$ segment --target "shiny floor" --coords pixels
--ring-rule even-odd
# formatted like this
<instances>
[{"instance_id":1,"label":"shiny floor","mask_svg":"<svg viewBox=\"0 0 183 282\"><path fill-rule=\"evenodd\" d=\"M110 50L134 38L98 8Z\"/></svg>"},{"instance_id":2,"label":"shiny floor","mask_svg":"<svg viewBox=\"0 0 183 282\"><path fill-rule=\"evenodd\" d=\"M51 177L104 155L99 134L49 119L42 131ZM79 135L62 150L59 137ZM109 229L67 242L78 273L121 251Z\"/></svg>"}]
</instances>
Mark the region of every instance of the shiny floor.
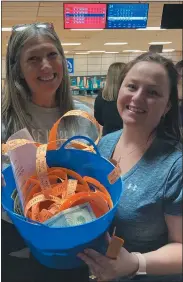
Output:
<instances>
[{"instance_id":1,"label":"shiny floor","mask_svg":"<svg viewBox=\"0 0 183 282\"><path fill-rule=\"evenodd\" d=\"M74 94L73 99L74 99L79 101L85 104L91 108L93 109L94 103L96 96L81 96L79 95L75 96Z\"/></svg>"},{"instance_id":2,"label":"shiny floor","mask_svg":"<svg viewBox=\"0 0 183 282\"><path fill-rule=\"evenodd\" d=\"M73 96L73 99L77 100L85 104L91 108L93 111L94 109L94 104L96 96L97 95L89 96L84 96L76 95L78 96ZM102 133L102 129L103 127L99 124L100 131L99 134L101 137Z\"/></svg>"}]
</instances>

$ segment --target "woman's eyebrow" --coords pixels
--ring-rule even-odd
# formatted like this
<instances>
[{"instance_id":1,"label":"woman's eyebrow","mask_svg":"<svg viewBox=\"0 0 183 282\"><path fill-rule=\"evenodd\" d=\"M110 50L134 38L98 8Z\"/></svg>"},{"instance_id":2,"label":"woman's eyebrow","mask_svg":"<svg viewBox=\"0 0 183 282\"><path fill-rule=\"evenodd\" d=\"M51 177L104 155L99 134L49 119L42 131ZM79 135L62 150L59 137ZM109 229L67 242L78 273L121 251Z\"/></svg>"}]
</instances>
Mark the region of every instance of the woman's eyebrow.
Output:
<instances>
[{"instance_id":1,"label":"woman's eyebrow","mask_svg":"<svg viewBox=\"0 0 183 282\"><path fill-rule=\"evenodd\" d=\"M27 51L28 54L37 52L41 52L45 50L48 51L56 50L51 46L45 46L41 47L37 46L38 47L30 47Z\"/></svg>"},{"instance_id":2,"label":"woman's eyebrow","mask_svg":"<svg viewBox=\"0 0 183 282\"><path fill-rule=\"evenodd\" d=\"M140 80L133 78L131 78L127 80L126 83L132 82L137 83L141 82L140 81ZM161 87L161 85L156 83L148 83L146 84L150 87Z\"/></svg>"},{"instance_id":3,"label":"woman's eyebrow","mask_svg":"<svg viewBox=\"0 0 183 282\"><path fill-rule=\"evenodd\" d=\"M148 84L148 86L153 87L157 87L157 88L161 87L161 85L155 84Z\"/></svg>"}]
</instances>

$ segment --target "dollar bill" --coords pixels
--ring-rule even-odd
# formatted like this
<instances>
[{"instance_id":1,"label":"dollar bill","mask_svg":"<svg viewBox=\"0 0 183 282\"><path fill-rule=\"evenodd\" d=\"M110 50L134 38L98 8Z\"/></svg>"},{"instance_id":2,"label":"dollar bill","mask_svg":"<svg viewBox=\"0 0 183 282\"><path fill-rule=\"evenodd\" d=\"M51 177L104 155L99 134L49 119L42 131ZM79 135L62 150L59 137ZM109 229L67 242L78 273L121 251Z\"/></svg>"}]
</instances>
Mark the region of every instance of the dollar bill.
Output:
<instances>
[{"instance_id":1,"label":"dollar bill","mask_svg":"<svg viewBox=\"0 0 183 282\"><path fill-rule=\"evenodd\" d=\"M50 227L64 227L75 226L87 223L96 219L96 217L89 203L84 203L84 204L73 207L63 211L52 217L43 223L46 225Z\"/></svg>"},{"instance_id":2,"label":"dollar bill","mask_svg":"<svg viewBox=\"0 0 183 282\"><path fill-rule=\"evenodd\" d=\"M23 215L23 211L22 210L20 201L17 189L15 188L12 193L11 196L12 200L14 200L14 212L18 214Z\"/></svg>"},{"instance_id":3,"label":"dollar bill","mask_svg":"<svg viewBox=\"0 0 183 282\"><path fill-rule=\"evenodd\" d=\"M12 199L15 200L15 198L18 192L16 188L15 188L12 193L11 196Z\"/></svg>"},{"instance_id":4,"label":"dollar bill","mask_svg":"<svg viewBox=\"0 0 183 282\"><path fill-rule=\"evenodd\" d=\"M22 212L21 204L18 193L17 193L14 200L14 212L20 215L23 215L23 210Z\"/></svg>"}]
</instances>

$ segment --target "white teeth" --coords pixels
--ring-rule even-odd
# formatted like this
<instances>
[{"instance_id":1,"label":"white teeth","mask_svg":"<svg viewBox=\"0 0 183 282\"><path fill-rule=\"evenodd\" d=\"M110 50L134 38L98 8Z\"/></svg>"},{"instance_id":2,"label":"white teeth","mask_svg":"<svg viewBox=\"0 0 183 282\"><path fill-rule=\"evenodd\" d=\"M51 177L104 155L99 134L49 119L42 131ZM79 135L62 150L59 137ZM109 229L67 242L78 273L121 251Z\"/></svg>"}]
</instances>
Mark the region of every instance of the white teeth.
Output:
<instances>
[{"instance_id":1,"label":"white teeth","mask_svg":"<svg viewBox=\"0 0 183 282\"><path fill-rule=\"evenodd\" d=\"M145 111L138 108L132 106L128 106L128 109L133 112L138 113L144 113Z\"/></svg>"},{"instance_id":2,"label":"white teeth","mask_svg":"<svg viewBox=\"0 0 183 282\"><path fill-rule=\"evenodd\" d=\"M54 75L47 77L39 77L40 80L47 81L52 80L54 77Z\"/></svg>"}]
</instances>

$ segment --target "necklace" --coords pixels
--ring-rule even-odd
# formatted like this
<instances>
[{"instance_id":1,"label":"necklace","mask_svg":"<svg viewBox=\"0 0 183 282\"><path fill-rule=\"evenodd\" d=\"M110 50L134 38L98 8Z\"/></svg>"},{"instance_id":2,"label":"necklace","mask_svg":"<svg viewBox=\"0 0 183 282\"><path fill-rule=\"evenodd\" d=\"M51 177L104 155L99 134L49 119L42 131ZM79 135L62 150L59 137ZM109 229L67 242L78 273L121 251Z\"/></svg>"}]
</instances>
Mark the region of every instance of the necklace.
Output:
<instances>
[{"instance_id":1,"label":"necklace","mask_svg":"<svg viewBox=\"0 0 183 282\"><path fill-rule=\"evenodd\" d=\"M117 161L111 158L110 161L115 167L112 171L108 176L108 180L110 184L114 184L120 177L123 172L121 169L120 164L121 160L125 158L124 156L120 156L118 160ZM130 155L135 151L140 148L143 148L142 152L143 154L148 147L148 145L150 146L154 140L156 136L157 135L151 135L148 139L146 143L141 145L139 146L141 147L136 148L129 152L126 156L128 156Z\"/></svg>"}]
</instances>

